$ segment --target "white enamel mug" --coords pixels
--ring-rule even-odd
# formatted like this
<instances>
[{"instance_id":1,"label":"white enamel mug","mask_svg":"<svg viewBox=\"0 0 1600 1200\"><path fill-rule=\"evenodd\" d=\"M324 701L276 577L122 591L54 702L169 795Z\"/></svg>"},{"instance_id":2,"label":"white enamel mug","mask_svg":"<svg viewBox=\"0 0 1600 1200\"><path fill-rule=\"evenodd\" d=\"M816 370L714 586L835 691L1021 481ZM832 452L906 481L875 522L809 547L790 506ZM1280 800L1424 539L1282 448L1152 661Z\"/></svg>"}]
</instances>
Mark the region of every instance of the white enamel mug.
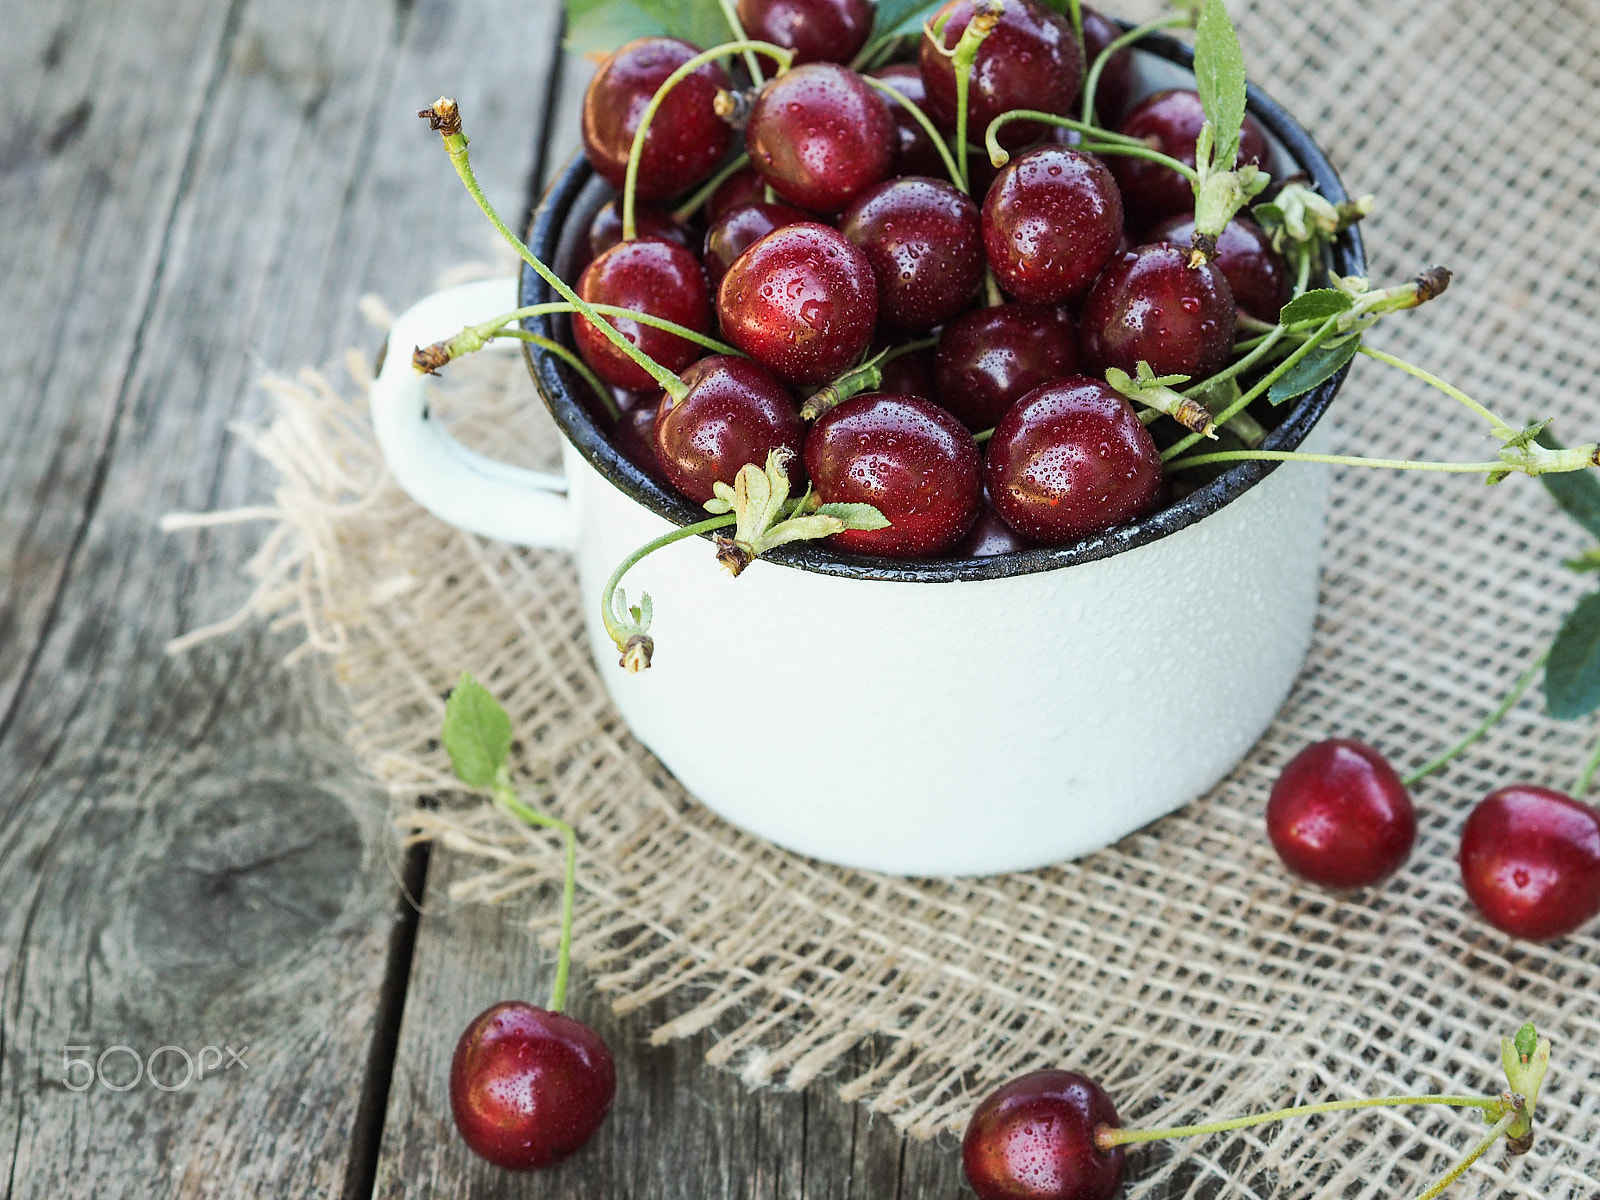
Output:
<instances>
[{"instance_id":1,"label":"white enamel mug","mask_svg":"<svg viewBox=\"0 0 1600 1200\"><path fill-rule=\"evenodd\" d=\"M397 482L428 509L455 525L490 538L573 553L594 661L627 725L700 801L737 826L798 852L835 864L907 875L977 875L1039 867L1098 849L1206 792L1252 747L1282 704L1310 644L1328 480L1324 468L1245 463L1157 513L1076 545L977 560L911 563L836 553L814 543L781 548L733 579L716 563L710 542L691 537L647 558L623 582L629 596L653 595L655 653L651 669L629 676L600 623L600 591L615 565L644 542L705 515L646 476L612 448L563 365L542 351L529 355L534 376L564 435L562 477L510 468L461 447L431 419L409 352L515 307L549 299L535 274L469 285L431 295L398 319L371 399L376 434ZM587 218L608 195L581 160L549 192L535 217L529 246L547 262L569 269ZM1345 198L1335 173L1311 141L1274 103L1252 90L1250 109L1331 200ZM1342 374L1297 401L1265 445L1284 450L1302 444L1342 381ZM1350 234L1334 250L1331 266L1342 274L1365 273L1359 239ZM1152 39L1153 54L1183 64L1187 53L1176 41ZM530 320L528 329L562 338L567 320Z\"/></svg>"}]
</instances>

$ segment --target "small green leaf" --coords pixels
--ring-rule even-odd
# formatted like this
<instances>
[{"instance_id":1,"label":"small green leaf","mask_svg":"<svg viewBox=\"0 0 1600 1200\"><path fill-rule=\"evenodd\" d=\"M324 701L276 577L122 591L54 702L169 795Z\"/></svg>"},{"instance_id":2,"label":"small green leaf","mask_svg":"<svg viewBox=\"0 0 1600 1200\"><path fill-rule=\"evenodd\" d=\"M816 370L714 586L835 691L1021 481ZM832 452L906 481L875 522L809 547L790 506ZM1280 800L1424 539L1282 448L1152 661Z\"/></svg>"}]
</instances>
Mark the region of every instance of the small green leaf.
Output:
<instances>
[{"instance_id":1,"label":"small green leaf","mask_svg":"<svg viewBox=\"0 0 1600 1200\"><path fill-rule=\"evenodd\" d=\"M1288 302L1280 312L1279 323L1287 326L1312 321L1321 322L1345 312L1353 307L1353 300L1345 293L1332 289L1315 289L1304 293Z\"/></svg>"},{"instance_id":2,"label":"small green leaf","mask_svg":"<svg viewBox=\"0 0 1600 1200\"><path fill-rule=\"evenodd\" d=\"M884 0L878 4L873 34L874 39L892 33L903 35L920 32L928 16L941 4L943 0Z\"/></svg>"},{"instance_id":3,"label":"small green leaf","mask_svg":"<svg viewBox=\"0 0 1600 1200\"><path fill-rule=\"evenodd\" d=\"M569 52L580 54L608 53L636 37L658 35L679 37L705 49L730 40L732 36L726 18L716 0L566 0L566 47Z\"/></svg>"},{"instance_id":4,"label":"small green leaf","mask_svg":"<svg viewBox=\"0 0 1600 1200\"><path fill-rule=\"evenodd\" d=\"M1572 719L1586 715L1600 706L1600 593L1591 593L1583 598L1565 620L1552 645L1544 676L1544 690L1549 714L1558 719Z\"/></svg>"},{"instance_id":5,"label":"small green leaf","mask_svg":"<svg viewBox=\"0 0 1600 1200\"><path fill-rule=\"evenodd\" d=\"M1560 508L1596 538L1600 538L1600 482L1591 471L1548 473L1540 476L1540 480ZM1546 428L1536 439L1539 445L1552 449L1563 448Z\"/></svg>"},{"instance_id":6,"label":"small green leaf","mask_svg":"<svg viewBox=\"0 0 1600 1200\"><path fill-rule=\"evenodd\" d=\"M1334 346L1324 345L1313 350L1270 386L1268 396L1271 403L1277 405L1297 397L1320 385L1346 366L1359 350L1360 338L1353 336Z\"/></svg>"},{"instance_id":7,"label":"small green leaf","mask_svg":"<svg viewBox=\"0 0 1600 1200\"><path fill-rule=\"evenodd\" d=\"M1563 566L1569 570L1579 574L1600 572L1600 547L1591 547L1582 554L1574 558L1564 560Z\"/></svg>"},{"instance_id":8,"label":"small green leaf","mask_svg":"<svg viewBox=\"0 0 1600 1200\"><path fill-rule=\"evenodd\" d=\"M873 530L887 528L891 524L875 506L862 503L829 503L820 505L816 511L817 515L833 517L841 521L847 530Z\"/></svg>"},{"instance_id":9,"label":"small green leaf","mask_svg":"<svg viewBox=\"0 0 1600 1200\"><path fill-rule=\"evenodd\" d=\"M446 705L442 731L442 740L458 778L471 787L485 787L491 783L500 767L506 763L512 740L511 723L503 708L470 674L463 672Z\"/></svg>"},{"instance_id":10,"label":"small green leaf","mask_svg":"<svg viewBox=\"0 0 1600 1200\"><path fill-rule=\"evenodd\" d=\"M1242 51L1223 0L1206 0L1201 9L1195 36L1194 65L1197 87L1207 120L1213 128L1215 151L1212 161L1218 170L1231 170L1238 152L1241 130L1246 108L1246 75Z\"/></svg>"},{"instance_id":11,"label":"small green leaf","mask_svg":"<svg viewBox=\"0 0 1600 1200\"><path fill-rule=\"evenodd\" d=\"M1537 1032L1534 1024L1530 1022L1519 1029L1513 1041L1518 1054L1524 1059L1531 1059L1537 1048Z\"/></svg>"}]
</instances>

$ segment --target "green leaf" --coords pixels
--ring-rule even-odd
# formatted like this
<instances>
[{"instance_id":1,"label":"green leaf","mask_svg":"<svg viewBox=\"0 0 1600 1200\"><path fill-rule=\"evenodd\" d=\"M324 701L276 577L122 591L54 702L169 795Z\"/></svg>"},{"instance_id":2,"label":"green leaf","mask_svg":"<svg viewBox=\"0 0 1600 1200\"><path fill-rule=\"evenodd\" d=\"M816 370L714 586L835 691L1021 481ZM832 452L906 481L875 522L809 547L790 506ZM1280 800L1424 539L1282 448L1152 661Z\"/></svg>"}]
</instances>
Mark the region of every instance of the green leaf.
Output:
<instances>
[{"instance_id":1,"label":"green leaf","mask_svg":"<svg viewBox=\"0 0 1600 1200\"><path fill-rule=\"evenodd\" d=\"M512 740L512 731L509 717L488 691L469 674L463 672L446 705L442 731L442 740L457 775L466 784L473 787L487 787L507 760Z\"/></svg>"},{"instance_id":2,"label":"green leaf","mask_svg":"<svg viewBox=\"0 0 1600 1200\"><path fill-rule=\"evenodd\" d=\"M1592 547L1575 558L1564 560L1563 567L1578 574L1600 572L1600 547Z\"/></svg>"},{"instance_id":3,"label":"green leaf","mask_svg":"<svg viewBox=\"0 0 1600 1200\"><path fill-rule=\"evenodd\" d=\"M943 0L883 0L878 4L873 34L874 39L892 33L903 35L919 32L929 15L940 6Z\"/></svg>"},{"instance_id":4,"label":"green leaf","mask_svg":"<svg viewBox=\"0 0 1600 1200\"><path fill-rule=\"evenodd\" d=\"M1559 507L1592 535L1600 539L1600 481L1589 471L1549 473L1540 476L1541 481ZM1546 428L1536 439L1539 445L1552 449L1561 449L1561 445Z\"/></svg>"},{"instance_id":5,"label":"green leaf","mask_svg":"<svg viewBox=\"0 0 1600 1200\"><path fill-rule=\"evenodd\" d=\"M1311 321L1321 322L1347 311L1353 307L1353 299L1344 293L1333 289L1315 289L1304 293L1288 302L1280 313L1279 322L1286 326Z\"/></svg>"},{"instance_id":6,"label":"green leaf","mask_svg":"<svg viewBox=\"0 0 1600 1200\"><path fill-rule=\"evenodd\" d=\"M1531 1059L1537 1048L1537 1032L1534 1024L1530 1022L1519 1029L1513 1041L1518 1054L1524 1059Z\"/></svg>"},{"instance_id":7,"label":"green leaf","mask_svg":"<svg viewBox=\"0 0 1600 1200\"><path fill-rule=\"evenodd\" d=\"M1218 170L1231 170L1238 152L1241 130L1246 108L1246 75L1242 51L1223 0L1205 0L1197 23L1194 50L1194 65L1197 87L1205 114L1214 131L1215 151L1212 161Z\"/></svg>"},{"instance_id":8,"label":"green leaf","mask_svg":"<svg viewBox=\"0 0 1600 1200\"><path fill-rule=\"evenodd\" d=\"M1313 350L1270 386L1268 397L1271 403L1277 405L1300 396L1325 382L1350 362L1359 349L1360 337L1353 336L1333 346L1324 345Z\"/></svg>"},{"instance_id":9,"label":"green leaf","mask_svg":"<svg viewBox=\"0 0 1600 1200\"><path fill-rule=\"evenodd\" d=\"M1544 688L1549 715L1558 719L1572 719L1586 715L1600 706L1600 593L1591 593L1583 598L1565 620L1552 645L1544 676Z\"/></svg>"},{"instance_id":10,"label":"green leaf","mask_svg":"<svg viewBox=\"0 0 1600 1200\"><path fill-rule=\"evenodd\" d=\"M862 503L830 503L820 505L816 511L817 515L836 518L849 530L873 530L885 528L891 524L875 506Z\"/></svg>"},{"instance_id":11,"label":"green leaf","mask_svg":"<svg viewBox=\"0 0 1600 1200\"><path fill-rule=\"evenodd\" d=\"M729 41L732 35L726 18L716 0L566 0L567 29L565 45L569 52L580 54L608 53L635 37L660 35L679 37L705 49Z\"/></svg>"}]
</instances>

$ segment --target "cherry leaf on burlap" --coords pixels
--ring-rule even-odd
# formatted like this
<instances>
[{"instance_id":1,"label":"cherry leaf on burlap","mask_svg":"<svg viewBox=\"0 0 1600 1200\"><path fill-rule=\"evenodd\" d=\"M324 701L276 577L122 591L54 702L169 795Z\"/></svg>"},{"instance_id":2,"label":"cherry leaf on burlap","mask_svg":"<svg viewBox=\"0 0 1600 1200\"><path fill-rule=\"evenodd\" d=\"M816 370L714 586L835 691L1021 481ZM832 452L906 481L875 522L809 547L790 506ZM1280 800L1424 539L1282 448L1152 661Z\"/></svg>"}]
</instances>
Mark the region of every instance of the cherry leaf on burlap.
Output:
<instances>
[{"instance_id":1,"label":"cherry leaf on burlap","mask_svg":"<svg viewBox=\"0 0 1600 1200\"><path fill-rule=\"evenodd\" d=\"M1583 598L1565 620L1552 645L1545 673L1544 688L1549 715L1558 719L1571 719L1583 716L1600 707L1600 593L1591 593Z\"/></svg>"},{"instance_id":2,"label":"cherry leaf on burlap","mask_svg":"<svg viewBox=\"0 0 1600 1200\"><path fill-rule=\"evenodd\" d=\"M466 784L473 787L487 787L507 761L512 742L512 727L508 715L491 694L468 673L463 672L446 705L442 731L442 740L456 774Z\"/></svg>"}]
</instances>

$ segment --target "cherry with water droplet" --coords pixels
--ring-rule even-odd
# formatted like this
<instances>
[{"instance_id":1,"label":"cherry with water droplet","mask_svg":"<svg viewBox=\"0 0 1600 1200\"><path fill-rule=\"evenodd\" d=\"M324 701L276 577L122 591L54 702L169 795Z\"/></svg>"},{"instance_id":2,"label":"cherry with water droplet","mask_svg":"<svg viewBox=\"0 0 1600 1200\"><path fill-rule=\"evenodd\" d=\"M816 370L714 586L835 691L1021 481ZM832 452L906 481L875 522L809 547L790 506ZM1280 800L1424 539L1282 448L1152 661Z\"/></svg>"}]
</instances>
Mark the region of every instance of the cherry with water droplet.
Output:
<instances>
[{"instance_id":1,"label":"cherry with water droplet","mask_svg":"<svg viewBox=\"0 0 1600 1200\"><path fill-rule=\"evenodd\" d=\"M635 211L636 238L655 238L691 248L691 233L687 228L677 222L669 211L654 205L638 204ZM614 199L601 206L591 221L588 232L587 243L591 259L596 258L624 240L620 199Z\"/></svg>"},{"instance_id":2,"label":"cherry with water droplet","mask_svg":"<svg viewBox=\"0 0 1600 1200\"><path fill-rule=\"evenodd\" d=\"M1021 1076L991 1093L976 1109L962 1138L963 1171L980 1200L1109 1200L1120 1187L1124 1165L1124 1149L1099 1150L1095 1142L1096 1128L1120 1126L1115 1107L1106 1092L1087 1076L1064 1070L1040 1070Z\"/></svg>"},{"instance_id":3,"label":"cherry with water droplet","mask_svg":"<svg viewBox=\"0 0 1600 1200\"><path fill-rule=\"evenodd\" d=\"M1054 303L1085 292L1114 253L1122 236L1123 211L1119 189L1109 170L1097 158L1063 146L1045 145L1014 158L1001 170L985 196L982 209L983 241L991 268L1002 287L1017 298L1034 303Z\"/></svg>"},{"instance_id":4,"label":"cherry with water droplet","mask_svg":"<svg viewBox=\"0 0 1600 1200\"><path fill-rule=\"evenodd\" d=\"M817 496L823 503L865 503L875 506L891 525L878 530L846 530L827 540L844 551L898 557L935 557L947 551L965 535L979 513L981 459L972 435L948 412L922 397L872 392L846 400L820 416L805 440L804 459Z\"/></svg>"},{"instance_id":5,"label":"cherry with water droplet","mask_svg":"<svg viewBox=\"0 0 1600 1200\"><path fill-rule=\"evenodd\" d=\"M680 401L663 392L655 418L654 437L656 456L671 485L695 503L702 504L714 497L714 482L732 485L739 469L749 463L764 465L772 450L787 449L798 459L805 434L794 399L780 381L758 363L734 356L712 355L697 361L679 376L690 390Z\"/></svg>"},{"instance_id":6,"label":"cherry with water droplet","mask_svg":"<svg viewBox=\"0 0 1600 1200\"><path fill-rule=\"evenodd\" d=\"M1080 318L1080 346L1087 366L1099 375L1112 366L1134 375L1139 361L1147 361L1157 376L1180 375L1198 381L1211 376L1226 364L1234 341L1236 313L1233 295L1225 277L1214 262L1191 268L1188 248L1165 243L1141 245L1113 260L1105 267L1087 296Z\"/></svg>"},{"instance_id":7,"label":"cherry with water droplet","mask_svg":"<svg viewBox=\"0 0 1600 1200\"><path fill-rule=\"evenodd\" d=\"M1145 141L1152 148L1191 167L1195 165L1196 142L1205 117L1197 91L1186 89L1168 89L1145 98L1126 115L1118 127L1119 133ZM1165 217L1194 210L1195 198L1192 183L1173 169L1152 160L1112 154L1109 165L1118 182L1131 225L1143 229ZM1270 172L1270 146L1261 125L1249 114L1245 115L1236 166L1251 163Z\"/></svg>"},{"instance_id":8,"label":"cherry with water droplet","mask_svg":"<svg viewBox=\"0 0 1600 1200\"><path fill-rule=\"evenodd\" d=\"M674 38L645 37L624 44L602 63L585 92L581 125L585 153L597 173L619 191L623 188L629 155L637 127L652 96L670 74L700 52L693 44ZM726 71L715 62L702 65L672 88L653 118L643 146L636 187L636 199L660 199L686 190L709 176L723 157L732 135L731 128L713 112L716 93L731 86Z\"/></svg>"},{"instance_id":9,"label":"cherry with water droplet","mask_svg":"<svg viewBox=\"0 0 1600 1200\"><path fill-rule=\"evenodd\" d=\"M594 1135L610 1108L615 1090L615 1067L606 1045L592 1029L575 1019L518 1001L505 1001L486 1010L469 1024L456 1045L449 1076L450 1103L455 1124L471 1150L495 1164L514 1171L553 1167L581 1147Z\"/></svg>"},{"instance_id":10,"label":"cherry with water droplet","mask_svg":"<svg viewBox=\"0 0 1600 1200\"><path fill-rule=\"evenodd\" d=\"M754 243L730 265L718 290L717 309L726 339L790 383L827 383L855 364L872 337L877 314L877 285L870 265L860 250L834 228L812 222L783 226Z\"/></svg>"},{"instance_id":11,"label":"cherry with water droplet","mask_svg":"<svg viewBox=\"0 0 1600 1200\"><path fill-rule=\"evenodd\" d=\"M710 333L712 314L709 291L701 265L694 255L682 246L658 239L642 239L619 243L595 259L581 274L576 290L587 303L616 305L674 322L699 333ZM657 381L595 328L585 317L573 317L574 337L581 355L602 379L616 386L634 391L654 390ZM671 371L679 372L705 352L700 346L676 335L626 318L612 317L606 319L646 356Z\"/></svg>"},{"instance_id":12,"label":"cherry with water droplet","mask_svg":"<svg viewBox=\"0 0 1600 1200\"><path fill-rule=\"evenodd\" d=\"M877 277L879 319L890 327L923 333L945 322L967 307L983 283L985 262L979 212L969 197L948 183L930 177L904 176L883 182L856 199L840 217L839 231L862 250Z\"/></svg>"},{"instance_id":13,"label":"cherry with water droplet","mask_svg":"<svg viewBox=\"0 0 1600 1200\"><path fill-rule=\"evenodd\" d=\"M938 177L946 172L944 161L928 133L909 111L908 105L916 105L926 111L926 92L919 69L911 64L892 64L869 73L890 86L903 100L896 97L885 96L895 128L895 150L891 170L892 175L922 175Z\"/></svg>"},{"instance_id":14,"label":"cherry with water droplet","mask_svg":"<svg viewBox=\"0 0 1600 1200\"><path fill-rule=\"evenodd\" d=\"M1351 739L1332 739L1309 745L1288 763L1273 786L1266 810L1267 834L1286 867L1303 878L1329 888L1370 887L1393 875L1408 859L1416 839L1417 821L1413 803L1397 772L1377 750Z\"/></svg>"},{"instance_id":15,"label":"cherry with water droplet","mask_svg":"<svg viewBox=\"0 0 1600 1200\"><path fill-rule=\"evenodd\" d=\"M853 71L833 63L812 63L791 69L766 84L752 108L746 128L746 147L752 165L781 198L817 213L836 213L865 191L888 176L895 147L894 123L885 100Z\"/></svg>"},{"instance_id":16,"label":"cherry with water droplet","mask_svg":"<svg viewBox=\"0 0 1600 1200\"><path fill-rule=\"evenodd\" d=\"M975 432L995 427L1014 402L1040 385L1060 377L1080 373L1076 326L1068 313L1059 306L1011 303L969 311L949 323L941 333L936 359L937 399Z\"/></svg>"},{"instance_id":17,"label":"cherry with water droplet","mask_svg":"<svg viewBox=\"0 0 1600 1200\"><path fill-rule=\"evenodd\" d=\"M1481 914L1496 928L1515 937L1538 941L1570 934L1600 913L1600 812L1558 791L1519 783L1493 792L1473 809L1462 830L1459 859L1465 890Z\"/></svg>"},{"instance_id":18,"label":"cherry with water droplet","mask_svg":"<svg viewBox=\"0 0 1600 1200\"><path fill-rule=\"evenodd\" d=\"M793 50L795 64L823 61L846 64L861 50L873 27L875 8L868 0L738 0L736 13L747 36Z\"/></svg>"},{"instance_id":19,"label":"cherry with water droplet","mask_svg":"<svg viewBox=\"0 0 1600 1200\"><path fill-rule=\"evenodd\" d=\"M734 172L714 189L704 207L706 222L713 222L730 209L750 204L766 202L766 182L752 167L745 165Z\"/></svg>"},{"instance_id":20,"label":"cherry with water droplet","mask_svg":"<svg viewBox=\"0 0 1600 1200\"><path fill-rule=\"evenodd\" d=\"M750 203L726 210L711 223L706 232L702 261L713 289L718 287L729 266L752 244L776 229L789 225L813 220L809 214L788 204Z\"/></svg>"},{"instance_id":21,"label":"cherry with water droplet","mask_svg":"<svg viewBox=\"0 0 1600 1200\"><path fill-rule=\"evenodd\" d=\"M1015 402L1000 422L988 444L985 459L985 482L995 507L1005 522L1025 537L1047 545L1062 544L1120 525L1149 509L1157 499L1162 479L1160 459L1154 442L1125 399L1102 381L1078 375L1042 385Z\"/></svg>"},{"instance_id":22,"label":"cherry with water droplet","mask_svg":"<svg viewBox=\"0 0 1600 1200\"><path fill-rule=\"evenodd\" d=\"M1228 281L1238 310L1275 325L1282 307L1291 298L1293 283L1290 270L1264 230L1250 218L1240 215L1231 220L1218 239L1212 260ZM1169 218L1155 226L1145 237L1146 242L1168 242L1180 246L1190 246L1195 227L1192 215L1184 214Z\"/></svg>"},{"instance_id":23,"label":"cherry with water droplet","mask_svg":"<svg viewBox=\"0 0 1600 1200\"><path fill-rule=\"evenodd\" d=\"M1033 543L1024 538L1003 521L993 506L992 501L985 489L982 495L979 515L972 528L948 553L947 557L956 560L992 557L1013 553L1031 548Z\"/></svg>"},{"instance_id":24,"label":"cherry with water droplet","mask_svg":"<svg viewBox=\"0 0 1600 1200\"><path fill-rule=\"evenodd\" d=\"M881 364L880 392L910 395L937 402L938 398L935 371L935 347L925 346L917 349L898 353Z\"/></svg>"}]
</instances>

